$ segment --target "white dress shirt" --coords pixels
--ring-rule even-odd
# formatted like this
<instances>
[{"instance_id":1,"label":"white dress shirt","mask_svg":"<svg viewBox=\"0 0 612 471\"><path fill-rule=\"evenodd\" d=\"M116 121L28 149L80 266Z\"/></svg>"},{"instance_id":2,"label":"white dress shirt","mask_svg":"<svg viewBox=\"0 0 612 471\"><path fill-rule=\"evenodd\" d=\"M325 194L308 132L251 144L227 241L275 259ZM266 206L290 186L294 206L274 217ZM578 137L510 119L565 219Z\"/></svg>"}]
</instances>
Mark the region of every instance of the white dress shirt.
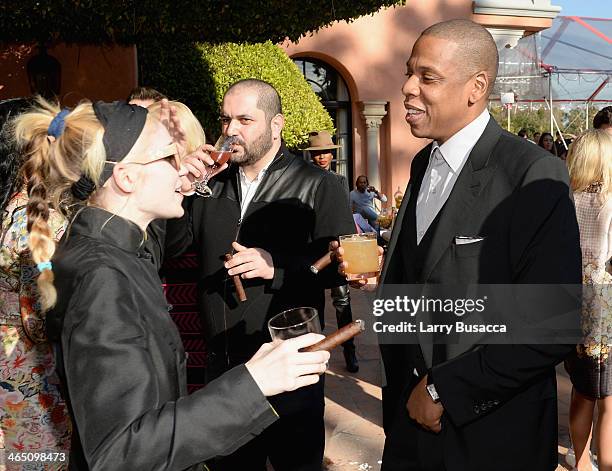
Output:
<instances>
[{"instance_id":1,"label":"white dress shirt","mask_svg":"<svg viewBox=\"0 0 612 471\"><path fill-rule=\"evenodd\" d=\"M420 243L432 222L447 200L465 163L471 151L483 133L491 116L486 109L479 116L441 145L434 141L432 147L429 163L422 182L417 201L416 214L417 245Z\"/></svg>"},{"instance_id":2,"label":"white dress shirt","mask_svg":"<svg viewBox=\"0 0 612 471\"><path fill-rule=\"evenodd\" d=\"M243 218L246 211L261 182L273 160L272 160L258 173L254 180L249 181L241 166L239 169L239 173L241 189L241 199L240 203L241 211L241 219Z\"/></svg>"}]
</instances>

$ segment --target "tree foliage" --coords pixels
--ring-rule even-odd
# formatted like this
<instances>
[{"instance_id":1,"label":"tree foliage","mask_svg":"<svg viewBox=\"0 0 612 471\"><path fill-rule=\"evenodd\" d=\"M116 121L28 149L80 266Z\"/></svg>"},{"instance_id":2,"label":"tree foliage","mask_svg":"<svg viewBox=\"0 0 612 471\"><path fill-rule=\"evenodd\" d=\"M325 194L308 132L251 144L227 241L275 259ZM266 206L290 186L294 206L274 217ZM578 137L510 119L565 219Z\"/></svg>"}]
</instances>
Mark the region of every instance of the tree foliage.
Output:
<instances>
[{"instance_id":1,"label":"tree foliage","mask_svg":"<svg viewBox=\"0 0 612 471\"><path fill-rule=\"evenodd\" d=\"M100 44L108 43L133 44L161 38L184 42L220 42L237 41L246 42L281 41L286 37L294 41L305 33L316 30L337 20L351 20L362 15L373 13L383 7L402 4L403 0L200 0L125 0L5 0L0 3L0 43L27 43L35 41L61 41L69 43Z\"/></svg>"},{"instance_id":2,"label":"tree foliage","mask_svg":"<svg viewBox=\"0 0 612 471\"><path fill-rule=\"evenodd\" d=\"M286 122L282 137L288 146L294 149L307 142L308 132L314 130L327 130L333 133L333 124L329 115L298 69L284 51L270 42L258 44L242 44L228 43L216 45L210 44L174 45L159 41L154 44L150 43L139 48L139 62L141 69L141 83L156 88L171 97L187 104L201 121L211 141L219 134L219 106L223 96L231 84L244 78L257 78L271 83L278 91L281 97Z\"/></svg>"},{"instance_id":3,"label":"tree foliage","mask_svg":"<svg viewBox=\"0 0 612 471\"><path fill-rule=\"evenodd\" d=\"M510 132L517 133L521 129L527 130L530 137L536 132L550 132L550 114L548 110L542 106L537 109L515 109L511 110L511 125ZM553 114L561 131L568 134L577 135L586 130L586 111L584 105L566 109L557 106L553 106ZM504 129L507 129L507 111L500 105L492 105L490 109L491 114ZM592 120L599 107L592 104L589 107L589 119L588 128L592 127Z\"/></svg>"}]
</instances>

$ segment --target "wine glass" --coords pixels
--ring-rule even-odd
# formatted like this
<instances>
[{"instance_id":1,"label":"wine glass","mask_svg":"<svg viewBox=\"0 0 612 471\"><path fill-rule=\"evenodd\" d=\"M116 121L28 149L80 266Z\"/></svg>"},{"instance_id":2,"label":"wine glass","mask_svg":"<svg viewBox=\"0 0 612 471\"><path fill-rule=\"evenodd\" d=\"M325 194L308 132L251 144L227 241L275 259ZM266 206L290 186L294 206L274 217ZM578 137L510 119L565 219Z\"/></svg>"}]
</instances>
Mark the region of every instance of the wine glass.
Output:
<instances>
[{"instance_id":1,"label":"wine glass","mask_svg":"<svg viewBox=\"0 0 612 471\"><path fill-rule=\"evenodd\" d=\"M210 166L207 166L206 173L201 180L197 180L192 183L193 188L196 194L203 197L208 197L212 196L212 191L208 185L208 182L215 170L219 168L229 160L232 153L231 146L237 142L236 136L225 136L221 135L214 146L215 150L210 152L210 156L213 160L214 164Z\"/></svg>"}]
</instances>

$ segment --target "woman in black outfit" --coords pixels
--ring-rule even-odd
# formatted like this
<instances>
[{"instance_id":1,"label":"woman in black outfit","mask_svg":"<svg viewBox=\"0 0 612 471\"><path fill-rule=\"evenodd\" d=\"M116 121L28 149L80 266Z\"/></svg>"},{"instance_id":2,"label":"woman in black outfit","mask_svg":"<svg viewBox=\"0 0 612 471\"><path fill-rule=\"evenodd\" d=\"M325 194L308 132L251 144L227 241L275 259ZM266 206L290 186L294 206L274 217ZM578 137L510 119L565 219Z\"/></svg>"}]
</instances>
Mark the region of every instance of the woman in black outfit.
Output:
<instances>
[{"instance_id":1,"label":"woman in black outfit","mask_svg":"<svg viewBox=\"0 0 612 471\"><path fill-rule=\"evenodd\" d=\"M301 353L297 350L322 338L313 333L281 343L263 345L253 358L190 396L186 392L185 355L178 333L171 319L151 254L145 249L146 228L153 219L181 217L181 177L188 173L179 162L178 148L168 130L181 134L177 118L165 119L166 127L144 108L119 102L111 104L82 102L70 113L40 99L38 108L18 118L14 136L29 156L24 170L30 194L28 212L31 252L40 272L38 283L43 308L48 309L47 321L50 338L56 342L60 370L75 428L69 469L88 470L126 470L135 471L199 469L198 464L218 455L228 454L254 437L278 418L265 397L317 382L329 356L327 352ZM56 250L46 223L50 207L63 211L72 221Z\"/></svg>"}]
</instances>

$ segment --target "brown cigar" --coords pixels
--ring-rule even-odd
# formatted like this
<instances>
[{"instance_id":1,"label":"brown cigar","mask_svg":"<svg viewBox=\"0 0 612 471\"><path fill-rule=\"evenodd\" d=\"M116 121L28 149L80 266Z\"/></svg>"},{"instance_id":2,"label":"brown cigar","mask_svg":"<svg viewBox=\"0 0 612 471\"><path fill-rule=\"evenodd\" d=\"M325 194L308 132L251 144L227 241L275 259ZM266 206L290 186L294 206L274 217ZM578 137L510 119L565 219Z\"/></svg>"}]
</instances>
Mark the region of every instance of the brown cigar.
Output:
<instances>
[{"instance_id":1,"label":"brown cigar","mask_svg":"<svg viewBox=\"0 0 612 471\"><path fill-rule=\"evenodd\" d=\"M310 267L311 272L316 275L320 271L332 263L332 256L333 252L330 251L318 260L312 265Z\"/></svg>"},{"instance_id":2,"label":"brown cigar","mask_svg":"<svg viewBox=\"0 0 612 471\"><path fill-rule=\"evenodd\" d=\"M232 279L234 283L238 297L241 302L247 301L247 297L241 281L241 279L239 275L232 275ZM225 261L229 261L232 259L232 255L228 253L229 254L225 254Z\"/></svg>"},{"instance_id":3,"label":"brown cigar","mask_svg":"<svg viewBox=\"0 0 612 471\"><path fill-rule=\"evenodd\" d=\"M332 333L316 344L300 349L300 352L314 352L324 350L329 351L365 331L365 324L363 320L358 319Z\"/></svg>"}]
</instances>

